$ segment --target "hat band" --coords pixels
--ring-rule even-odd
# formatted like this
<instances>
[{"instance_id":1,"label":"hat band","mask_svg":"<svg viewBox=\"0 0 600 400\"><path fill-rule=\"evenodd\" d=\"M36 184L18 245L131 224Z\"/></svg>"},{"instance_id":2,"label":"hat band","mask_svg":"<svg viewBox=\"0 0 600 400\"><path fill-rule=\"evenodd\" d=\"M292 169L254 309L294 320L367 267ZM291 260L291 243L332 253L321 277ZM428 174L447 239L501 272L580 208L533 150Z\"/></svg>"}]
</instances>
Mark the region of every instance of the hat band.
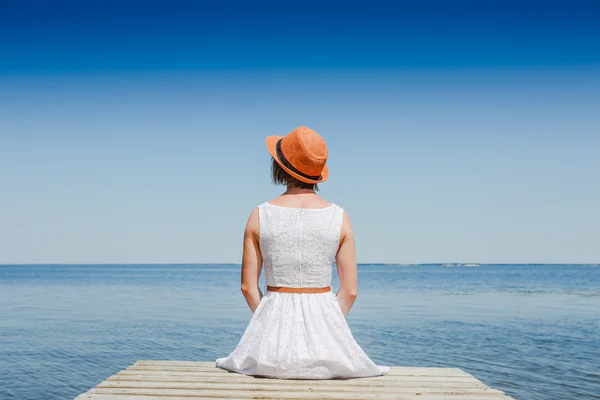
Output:
<instances>
[{"instance_id":1,"label":"hat band","mask_svg":"<svg viewBox=\"0 0 600 400\"><path fill-rule=\"evenodd\" d=\"M319 180L321 179L321 175L315 176L308 175L303 173L297 169L288 161L283 152L281 147L281 143L282 139L278 139L276 146L277 155L279 159L279 160L284 166L292 171L297 174L307 179L312 180Z\"/></svg>"}]
</instances>

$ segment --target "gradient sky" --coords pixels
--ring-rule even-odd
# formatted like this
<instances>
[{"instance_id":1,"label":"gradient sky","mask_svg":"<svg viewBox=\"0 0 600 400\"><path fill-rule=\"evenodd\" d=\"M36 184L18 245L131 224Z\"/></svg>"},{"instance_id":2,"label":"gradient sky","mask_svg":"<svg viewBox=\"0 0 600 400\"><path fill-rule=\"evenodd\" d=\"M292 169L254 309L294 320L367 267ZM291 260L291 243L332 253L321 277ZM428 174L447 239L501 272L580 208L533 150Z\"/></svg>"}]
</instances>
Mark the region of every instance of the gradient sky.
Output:
<instances>
[{"instance_id":1,"label":"gradient sky","mask_svg":"<svg viewBox=\"0 0 600 400\"><path fill-rule=\"evenodd\" d=\"M1 1L0 6L0 263L101 263L240 262L242 231L252 207L279 194L283 188L271 186L264 137L307 125L323 135L330 147L330 180L321 186L321 195L347 209L354 224L359 262L600 263L600 2L426 1L408 4L376 2L216 2L208 7L198 2L160 1L126 2Z\"/></svg>"}]
</instances>

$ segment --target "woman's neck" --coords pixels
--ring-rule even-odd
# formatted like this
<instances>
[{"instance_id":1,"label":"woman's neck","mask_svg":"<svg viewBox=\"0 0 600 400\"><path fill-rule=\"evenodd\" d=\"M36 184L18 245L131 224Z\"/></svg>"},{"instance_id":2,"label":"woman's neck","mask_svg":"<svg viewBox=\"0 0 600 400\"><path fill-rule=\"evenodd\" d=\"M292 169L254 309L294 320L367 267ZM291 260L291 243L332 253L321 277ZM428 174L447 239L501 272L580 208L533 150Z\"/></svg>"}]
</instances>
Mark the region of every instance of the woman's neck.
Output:
<instances>
[{"instance_id":1,"label":"woman's neck","mask_svg":"<svg viewBox=\"0 0 600 400\"><path fill-rule=\"evenodd\" d=\"M284 195L288 195L307 194L315 194L315 192L313 189L309 189L299 188L291 186L288 186L286 190L283 194Z\"/></svg>"}]
</instances>

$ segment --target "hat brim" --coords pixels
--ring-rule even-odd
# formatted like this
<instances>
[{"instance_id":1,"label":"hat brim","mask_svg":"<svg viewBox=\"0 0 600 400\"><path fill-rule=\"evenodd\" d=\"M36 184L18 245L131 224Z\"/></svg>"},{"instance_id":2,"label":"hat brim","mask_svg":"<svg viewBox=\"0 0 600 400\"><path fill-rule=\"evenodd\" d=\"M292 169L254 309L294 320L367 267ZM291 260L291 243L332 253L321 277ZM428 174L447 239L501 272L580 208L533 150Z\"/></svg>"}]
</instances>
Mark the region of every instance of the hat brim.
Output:
<instances>
[{"instance_id":1,"label":"hat brim","mask_svg":"<svg viewBox=\"0 0 600 400\"><path fill-rule=\"evenodd\" d=\"M283 170L296 179L302 182L311 184L315 184L323 182L327 180L329 175L329 170L326 164L321 173L321 178L318 180L312 180L302 176L296 173L285 166L281 161L277 155L277 151L276 149L278 141L284 137L282 136L268 136L266 139L266 145L267 149L271 155Z\"/></svg>"}]
</instances>

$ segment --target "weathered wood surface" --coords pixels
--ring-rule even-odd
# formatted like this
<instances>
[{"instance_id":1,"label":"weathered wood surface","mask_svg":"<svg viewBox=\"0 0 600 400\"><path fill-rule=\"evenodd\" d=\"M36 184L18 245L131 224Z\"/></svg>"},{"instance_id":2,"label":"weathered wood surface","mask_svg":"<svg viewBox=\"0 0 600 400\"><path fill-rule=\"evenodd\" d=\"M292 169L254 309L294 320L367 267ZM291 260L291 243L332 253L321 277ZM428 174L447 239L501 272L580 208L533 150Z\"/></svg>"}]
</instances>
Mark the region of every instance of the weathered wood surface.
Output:
<instances>
[{"instance_id":1,"label":"weathered wood surface","mask_svg":"<svg viewBox=\"0 0 600 400\"><path fill-rule=\"evenodd\" d=\"M216 368L214 362L161 361L140 360L130 367L108 378L97 386L76 398L76 400L139 400L248 399L371 399L430 400L513 400L501 391L493 389L460 369L448 368L393 367L386 376L345 380L285 380L256 378L228 372Z\"/></svg>"}]
</instances>

